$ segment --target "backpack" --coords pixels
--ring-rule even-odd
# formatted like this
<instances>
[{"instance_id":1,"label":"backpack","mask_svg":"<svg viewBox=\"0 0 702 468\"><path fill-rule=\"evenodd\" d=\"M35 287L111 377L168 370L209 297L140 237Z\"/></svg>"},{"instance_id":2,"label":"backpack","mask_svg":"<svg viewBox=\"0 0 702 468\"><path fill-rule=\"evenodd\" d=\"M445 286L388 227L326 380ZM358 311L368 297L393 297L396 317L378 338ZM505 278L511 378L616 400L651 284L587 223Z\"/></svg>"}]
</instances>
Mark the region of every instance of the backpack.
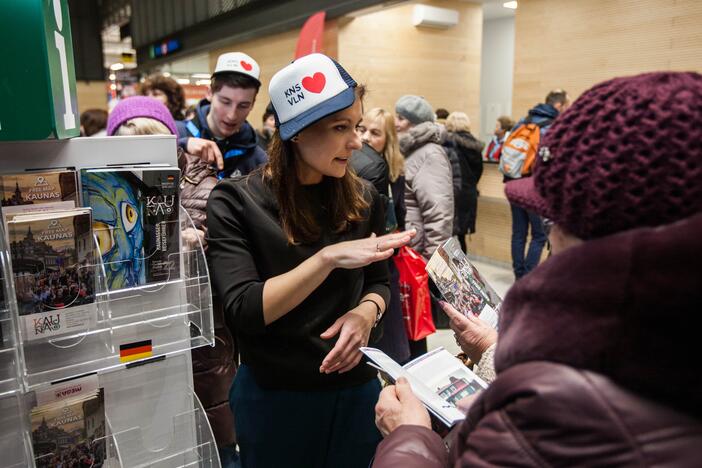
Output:
<instances>
[{"instance_id":1,"label":"backpack","mask_svg":"<svg viewBox=\"0 0 702 468\"><path fill-rule=\"evenodd\" d=\"M532 122L529 116L523 123L511 132L503 144L498 168L501 173L510 178L515 179L530 175L534 164L540 140L541 129L551 124L553 120L547 119L537 124Z\"/></svg>"}]
</instances>

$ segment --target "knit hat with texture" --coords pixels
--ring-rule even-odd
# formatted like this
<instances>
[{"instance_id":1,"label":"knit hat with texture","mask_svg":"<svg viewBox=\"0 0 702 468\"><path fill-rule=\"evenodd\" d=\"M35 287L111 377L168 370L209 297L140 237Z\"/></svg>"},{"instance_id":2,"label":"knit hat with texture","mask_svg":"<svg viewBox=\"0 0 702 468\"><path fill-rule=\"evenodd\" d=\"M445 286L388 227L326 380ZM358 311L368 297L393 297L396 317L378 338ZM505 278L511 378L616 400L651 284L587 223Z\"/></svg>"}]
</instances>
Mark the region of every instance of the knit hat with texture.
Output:
<instances>
[{"instance_id":1,"label":"knit hat with texture","mask_svg":"<svg viewBox=\"0 0 702 468\"><path fill-rule=\"evenodd\" d=\"M702 211L702 75L691 72L658 72L610 80L597 85L587 91L564 113L557 119L543 140L538 154L533 177L508 182L505 187L506 195L511 202L549 218L580 239L591 239L639 227L652 227L671 223Z\"/></svg>"},{"instance_id":2,"label":"knit hat with texture","mask_svg":"<svg viewBox=\"0 0 702 468\"><path fill-rule=\"evenodd\" d=\"M170 112L166 106L155 98L144 96L134 96L122 100L117 104L108 116L107 129L107 135L112 136L120 126L129 120L139 117L151 118L161 122L170 130L173 135L177 135L176 125Z\"/></svg>"},{"instance_id":3,"label":"knit hat with texture","mask_svg":"<svg viewBox=\"0 0 702 468\"><path fill-rule=\"evenodd\" d=\"M405 95L399 98L395 106L396 113L408 120L414 125L429 121L434 121L435 117L432 107L424 98L414 95Z\"/></svg>"}]
</instances>

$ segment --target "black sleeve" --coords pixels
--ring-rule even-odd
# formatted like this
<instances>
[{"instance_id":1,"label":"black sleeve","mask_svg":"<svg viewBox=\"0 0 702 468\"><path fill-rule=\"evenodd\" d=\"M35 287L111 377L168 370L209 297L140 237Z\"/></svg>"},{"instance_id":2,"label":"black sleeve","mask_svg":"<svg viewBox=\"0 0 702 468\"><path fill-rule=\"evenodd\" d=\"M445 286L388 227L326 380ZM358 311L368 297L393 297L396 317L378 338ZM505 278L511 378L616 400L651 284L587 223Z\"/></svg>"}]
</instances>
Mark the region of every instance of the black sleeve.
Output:
<instances>
[{"instance_id":1,"label":"black sleeve","mask_svg":"<svg viewBox=\"0 0 702 468\"><path fill-rule=\"evenodd\" d=\"M370 264L364 268L364 284L362 297L370 293L375 293L381 296L385 302L387 310L390 299L389 271L387 261L381 261ZM385 217L384 206L380 196L374 188L369 184L371 202L369 220L370 233L374 233L378 236L382 236L385 232Z\"/></svg>"},{"instance_id":2,"label":"black sleeve","mask_svg":"<svg viewBox=\"0 0 702 468\"><path fill-rule=\"evenodd\" d=\"M475 180L476 184L477 184L481 177L483 172L483 166L482 153L474 151L469 151L468 154L470 169L474 175Z\"/></svg>"},{"instance_id":3,"label":"black sleeve","mask_svg":"<svg viewBox=\"0 0 702 468\"><path fill-rule=\"evenodd\" d=\"M398 223L398 228L401 232L405 230L406 207L405 202L405 180L404 176L400 176L392 185L392 189L393 201L395 209L396 218Z\"/></svg>"},{"instance_id":4,"label":"black sleeve","mask_svg":"<svg viewBox=\"0 0 702 468\"><path fill-rule=\"evenodd\" d=\"M368 164L365 164L357 173L358 176L372 183L379 194L387 194L388 190L388 168L387 163L384 161L373 161Z\"/></svg>"},{"instance_id":5,"label":"black sleeve","mask_svg":"<svg viewBox=\"0 0 702 468\"><path fill-rule=\"evenodd\" d=\"M211 279L214 291L220 298L224 308L225 318L238 330L246 330L251 333L262 333L265 328L263 312L263 290L264 282L260 279L249 244L246 232L241 221L247 219L242 199L233 184L229 180L216 185L210 195L207 205L208 235L208 256Z\"/></svg>"}]
</instances>

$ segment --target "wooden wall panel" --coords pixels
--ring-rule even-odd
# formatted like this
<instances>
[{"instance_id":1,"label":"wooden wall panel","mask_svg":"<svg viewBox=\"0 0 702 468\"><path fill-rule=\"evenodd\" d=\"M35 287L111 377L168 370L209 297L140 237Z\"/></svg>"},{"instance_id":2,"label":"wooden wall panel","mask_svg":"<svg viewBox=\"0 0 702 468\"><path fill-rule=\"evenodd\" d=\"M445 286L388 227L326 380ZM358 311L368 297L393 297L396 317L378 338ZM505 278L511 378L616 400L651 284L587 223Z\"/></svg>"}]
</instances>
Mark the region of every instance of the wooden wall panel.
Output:
<instances>
[{"instance_id":1,"label":"wooden wall panel","mask_svg":"<svg viewBox=\"0 0 702 468\"><path fill-rule=\"evenodd\" d=\"M476 232L467 238L467 246L469 254L491 259L511 266L511 217L509 204L506 199L502 199L485 196L481 193L478 202L478 211L476 227Z\"/></svg>"},{"instance_id":2,"label":"wooden wall panel","mask_svg":"<svg viewBox=\"0 0 702 468\"><path fill-rule=\"evenodd\" d=\"M107 85L105 81L77 81L76 86L78 109L81 113L86 110L95 108L108 110L107 95Z\"/></svg>"},{"instance_id":3,"label":"wooden wall panel","mask_svg":"<svg viewBox=\"0 0 702 468\"><path fill-rule=\"evenodd\" d=\"M444 107L450 111L464 111L470 116L473 129L479 130L479 108L480 62L482 30L482 12L481 5L455 0L422 1L421 3L444 8L458 10L460 18L457 26L445 30L413 27L412 22L412 13L415 2L409 2L356 17L339 28L339 60L356 80L367 85L369 92L366 99L366 108L379 107L393 111L396 100L403 94L416 94L424 96L434 108Z\"/></svg>"},{"instance_id":4,"label":"wooden wall panel","mask_svg":"<svg viewBox=\"0 0 702 468\"><path fill-rule=\"evenodd\" d=\"M513 116L523 116L529 108L542 101L549 90L558 87L566 89L574 98L596 83L613 77L657 70L681 70L702 71L702 0L521 0L516 15L516 34L513 103Z\"/></svg>"}]
</instances>

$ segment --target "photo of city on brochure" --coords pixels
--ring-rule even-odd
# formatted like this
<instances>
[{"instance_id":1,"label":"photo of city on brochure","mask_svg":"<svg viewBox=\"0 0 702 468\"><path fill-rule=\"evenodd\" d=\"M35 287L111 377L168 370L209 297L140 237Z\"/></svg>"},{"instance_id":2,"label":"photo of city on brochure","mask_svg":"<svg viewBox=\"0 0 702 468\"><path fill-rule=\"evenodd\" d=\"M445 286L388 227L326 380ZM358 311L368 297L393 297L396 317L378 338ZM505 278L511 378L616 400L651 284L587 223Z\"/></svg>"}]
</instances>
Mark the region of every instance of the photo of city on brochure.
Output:
<instances>
[{"instance_id":1,"label":"photo of city on brochure","mask_svg":"<svg viewBox=\"0 0 702 468\"><path fill-rule=\"evenodd\" d=\"M487 388L487 384L469 369L465 364L442 347L433 350L402 366L380 350L375 348L364 347L359 349L369 360L368 364L379 370L386 381L392 385L399 377L406 377L415 394L429 411L444 425L449 428L465 418L465 414L457 407L459 401Z\"/></svg>"},{"instance_id":2,"label":"photo of city on brochure","mask_svg":"<svg viewBox=\"0 0 702 468\"><path fill-rule=\"evenodd\" d=\"M452 238L437 249L427 264L426 270L446 301L452 305L459 311L465 314L470 312L477 316L494 328L497 328L499 307L501 300L499 296L470 262L461 249L457 240Z\"/></svg>"}]
</instances>

